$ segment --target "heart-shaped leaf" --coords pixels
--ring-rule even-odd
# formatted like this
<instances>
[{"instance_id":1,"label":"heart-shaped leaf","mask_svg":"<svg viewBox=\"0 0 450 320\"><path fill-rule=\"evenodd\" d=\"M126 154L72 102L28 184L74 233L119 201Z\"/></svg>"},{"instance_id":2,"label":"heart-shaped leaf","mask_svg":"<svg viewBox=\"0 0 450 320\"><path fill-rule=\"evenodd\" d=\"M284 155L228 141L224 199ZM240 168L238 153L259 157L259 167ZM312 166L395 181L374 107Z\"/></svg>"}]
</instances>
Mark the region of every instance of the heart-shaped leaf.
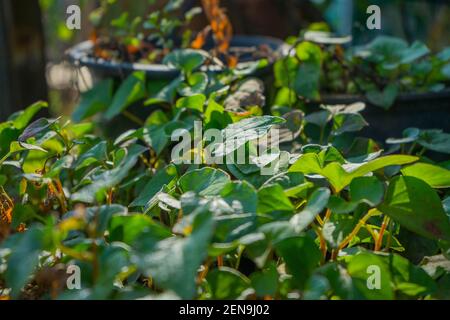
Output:
<instances>
[{"instance_id":1,"label":"heart-shaped leaf","mask_svg":"<svg viewBox=\"0 0 450 320\"><path fill-rule=\"evenodd\" d=\"M439 239L450 240L450 221L444 210L440 199L436 192L425 182L414 177L404 176L393 178L389 185L385 200L379 207L382 212L388 215L406 228L420 235L433 239Z\"/></svg>"}]
</instances>

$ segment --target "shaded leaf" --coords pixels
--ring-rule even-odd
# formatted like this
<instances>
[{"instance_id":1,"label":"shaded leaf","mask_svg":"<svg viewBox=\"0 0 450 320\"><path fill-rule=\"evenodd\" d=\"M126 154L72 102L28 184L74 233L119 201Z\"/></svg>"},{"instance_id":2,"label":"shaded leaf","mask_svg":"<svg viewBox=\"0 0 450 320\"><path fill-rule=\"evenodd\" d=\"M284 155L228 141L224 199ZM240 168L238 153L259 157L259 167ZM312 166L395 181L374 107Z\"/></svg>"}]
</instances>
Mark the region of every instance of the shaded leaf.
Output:
<instances>
[{"instance_id":1,"label":"shaded leaf","mask_svg":"<svg viewBox=\"0 0 450 320\"><path fill-rule=\"evenodd\" d=\"M379 207L382 212L388 215L406 228L420 235L433 239L443 239L450 240L450 221L448 217L445 213L438 195L428 184L421 180L414 177L396 177L390 182L385 200Z\"/></svg>"},{"instance_id":2,"label":"shaded leaf","mask_svg":"<svg viewBox=\"0 0 450 320\"><path fill-rule=\"evenodd\" d=\"M296 232L299 233L306 229L326 207L331 194L330 190L327 188L320 188L313 193L310 198L304 210L291 218L290 222L293 226Z\"/></svg>"},{"instance_id":3,"label":"shaded leaf","mask_svg":"<svg viewBox=\"0 0 450 320\"><path fill-rule=\"evenodd\" d=\"M250 287L250 281L242 274L238 271L232 268L222 267L223 268L216 269L210 272L207 277L207 281L211 291L212 299L217 300L230 300L237 299L244 291Z\"/></svg>"},{"instance_id":4,"label":"shaded leaf","mask_svg":"<svg viewBox=\"0 0 450 320\"><path fill-rule=\"evenodd\" d=\"M434 188L450 188L450 170L437 166L425 163L416 163L416 164L403 168L401 171L404 176L408 176L415 177L424 181Z\"/></svg>"},{"instance_id":5,"label":"shaded leaf","mask_svg":"<svg viewBox=\"0 0 450 320\"><path fill-rule=\"evenodd\" d=\"M79 122L96 114L105 111L109 106L111 102L113 93L113 79L108 79L102 81L97 84L90 90L82 94L81 101L79 105L76 108L72 115L72 121Z\"/></svg>"},{"instance_id":6,"label":"shaded leaf","mask_svg":"<svg viewBox=\"0 0 450 320\"><path fill-rule=\"evenodd\" d=\"M204 169L194 170L187 173L179 179L178 184L180 188L183 192L193 191L197 193L202 196L208 196L219 195L223 188L230 182L230 178L228 174L221 170L210 168L202 168Z\"/></svg>"},{"instance_id":7,"label":"shaded leaf","mask_svg":"<svg viewBox=\"0 0 450 320\"><path fill-rule=\"evenodd\" d=\"M120 86L116 92L110 105L105 113L105 118L110 120L119 114L132 104L146 97L147 92L146 90L145 79L146 77L144 72L135 72L128 77Z\"/></svg>"}]
</instances>

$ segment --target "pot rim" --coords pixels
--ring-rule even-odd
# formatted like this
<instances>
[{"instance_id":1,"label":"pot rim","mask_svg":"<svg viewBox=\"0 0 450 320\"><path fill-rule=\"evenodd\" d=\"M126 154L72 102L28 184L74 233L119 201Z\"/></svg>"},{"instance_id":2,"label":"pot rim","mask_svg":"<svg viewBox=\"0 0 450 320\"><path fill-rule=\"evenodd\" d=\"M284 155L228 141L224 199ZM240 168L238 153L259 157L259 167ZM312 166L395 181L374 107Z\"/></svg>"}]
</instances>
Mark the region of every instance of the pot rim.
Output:
<instances>
[{"instance_id":1,"label":"pot rim","mask_svg":"<svg viewBox=\"0 0 450 320\"><path fill-rule=\"evenodd\" d=\"M77 44L66 51L66 55L71 63L75 64L77 66L85 66L93 69L105 71L122 73L138 71L143 71L167 78L173 78L179 75L179 71L175 68L162 64L151 64L139 63L121 62L109 61L89 56L89 53L92 51L93 43L90 39ZM235 35L233 38L231 43L241 43L241 46L247 46L249 47L261 44L267 44L272 47L273 50L283 56L288 54L289 47L283 40L272 37L262 36ZM238 66L244 66L247 62L238 64ZM217 72L218 70L211 69L212 72Z\"/></svg>"},{"instance_id":2,"label":"pot rim","mask_svg":"<svg viewBox=\"0 0 450 320\"><path fill-rule=\"evenodd\" d=\"M397 98L396 101L406 102L410 101L423 100L427 100L445 98L450 98L450 88L446 87L444 90L436 92L430 92L432 91L424 92L416 92L400 93ZM344 104L357 102L361 102L370 103L367 98L363 95L349 94L323 94L320 101L313 101L311 102L322 104L332 103L333 104L339 103Z\"/></svg>"}]
</instances>

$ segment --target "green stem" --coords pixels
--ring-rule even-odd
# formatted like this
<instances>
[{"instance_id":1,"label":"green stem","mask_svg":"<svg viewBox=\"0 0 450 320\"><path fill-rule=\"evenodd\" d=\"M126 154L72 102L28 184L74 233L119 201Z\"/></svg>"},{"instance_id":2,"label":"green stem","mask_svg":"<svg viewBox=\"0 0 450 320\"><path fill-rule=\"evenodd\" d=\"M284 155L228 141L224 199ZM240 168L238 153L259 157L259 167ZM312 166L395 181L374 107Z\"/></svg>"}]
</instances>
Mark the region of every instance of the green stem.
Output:
<instances>
[{"instance_id":1,"label":"green stem","mask_svg":"<svg viewBox=\"0 0 450 320\"><path fill-rule=\"evenodd\" d=\"M333 256L334 256L335 259L338 255L339 251L346 247L351 241L359 232L360 230L375 213L376 209L372 209L360 220L354 229L349 236L346 237L341 243Z\"/></svg>"},{"instance_id":2,"label":"green stem","mask_svg":"<svg viewBox=\"0 0 450 320\"><path fill-rule=\"evenodd\" d=\"M238 253L237 258L235 269L238 270L240 265L242 256L245 249L245 247L244 246L240 246L238 249Z\"/></svg>"},{"instance_id":3,"label":"green stem","mask_svg":"<svg viewBox=\"0 0 450 320\"><path fill-rule=\"evenodd\" d=\"M424 155L427 150L424 146L419 153L417 155L420 157Z\"/></svg>"},{"instance_id":4,"label":"green stem","mask_svg":"<svg viewBox=\"0 0 450 320\"><path fill-rule=\"evenodd\" d=\"M139 118L133 114L126 110L122 112L123 115L131 121L140 126L144 126L145 124L146 123Z\"/></svg>"},{"instance_id":5,"label":"green stem","mask_svg":"<svg viewBox=\"0 0 450 320\"><path fill-rule=\"evenodd\" d=\"M409 155L412 155L415 148L416 148L417 144L418 143L413 143L411 147L408 152Z\"/></svg>"}]
</instances>

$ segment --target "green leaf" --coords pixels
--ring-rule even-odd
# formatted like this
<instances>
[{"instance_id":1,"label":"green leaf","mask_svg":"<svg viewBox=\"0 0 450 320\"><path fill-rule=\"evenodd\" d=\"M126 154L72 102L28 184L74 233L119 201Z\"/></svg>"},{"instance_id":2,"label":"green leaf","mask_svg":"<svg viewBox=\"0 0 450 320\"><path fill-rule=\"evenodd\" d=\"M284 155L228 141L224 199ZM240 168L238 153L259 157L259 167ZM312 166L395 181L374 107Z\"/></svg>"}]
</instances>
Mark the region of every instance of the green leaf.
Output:
<instances>
[{"instance_id":1,"label":"green leaf","mask_svg":"<svg viewBox=\"0 0 450 320\"><path fill-rule=\"evenodd\" d=\"M430 294L433 294L437 289L433 279L420 267L413 265L406 258L393 254L392 254L385 258L390 267L394 283L396 289L406 295L413 297L423 297Z\"/></svg>"},{"instance_id":2,"label":"green leaf","mask_svg":"<svg viewBox=\"0 0 450 320\"><path fill-rule=\"evenodd\" d=\"M112 216L108 231L109 231L110 239L111 242L121 242L126 244L135 246L135 250L141 250L141 248L147 248L151 245L155 245L159 241L170 238L172 234L170 230L162 225L156 222L151 218L142 214L128 215L117 215Z\"/></svg>"},{"instance_id":3,"label":"green leaf","mask_svg":"<svg viewBox=\"0 0 450 320\"><path fill-rule=\"evenodd\" d=\"M446 78L449 79L450 79L450 63L449 63L445 65L441 70L442 75Z\"/></svg>"},{"instance_id":4,"label":"green leaf","mask_svg":"<svg viewBox=\"0 0 450 320\"><path fill-rule=\"evenodd\" d=\"M24 150L26 150L16 141L15 141L10 144L10 145L8 153L2 158L0 160L0 165L1 165L10 157Z\"/></svg>"},{"instance_id":5,"label":"green leaf","mask_svg":"<svg viewBox=\"0 0 450 320\"><path fill-rule=\"evenodd\" d=\"M224 107L215 101L215 96L210 96L204 115L205 119L205 124L206 124L205 128L223 129L232 122L231 118L229 116L225 111Z\"/></svg>"},{"instance_id":6,"label":"green leaf","mask_svg":"<svg viewBox=\"0 0 450 320\"><path fill-rule=\"evenodd\" d=\"M12 220L11 227L15 229L19 228L20 224L23 223L28 223L28 222L33 220L33 218L36 218L37 214L34 209L33 206L29 205L15 204L12 214Z\"/></svg>"},{"instance_id":7,"label":"green leaf","mask_svg":"<svg viewBox=\"0 0 450 320\"><path fill-rule=\"evenodd\" d=\"M423 43L419 41L415 41L410 47L402 51L401 55L400 64L410 64L419 59L430 53L430 49Z\"/></svg>"},{"instance_id":8,"label":"green leaf","mask_svg":"<svg viewBox=\"0 0 450 320\"><path fill-rule=\"evenodd\" d=\"M300 173L293 173L283 172L269 179L264 185L265 186L273 184L278 184L282 186L286 193L287 190L293 189L306 182L305 179L304 175ZM295 190L292 191L295 193Z\"/></svg>"},{"instance_id":9,"label":"green leaf","mask_svg":"<svg viewBox=\"0 0 450 320\"><path fill-rule=\"evenodd\" d=\"M420 137L417 142L422 146L429 150L443 153L450 154L450 134L445 133L441 130L422 130Z\"/></svg>"},{"instance_id":10,"label":"green leaf","mask_svg":"<svg viewBox=\"0 0 450 320\"><path fill-rule=\"evenodd\" d=\"M334 295L344 300L355 300L355 291L352 280L350 276L343 266L335 262L331 262L317 269L315 273L324 276L328 281L332 289Z\"/></svg>"},{"instance_id":11,"label":"green leaf","mask_svg":"<svg viewBox=\"0 0 450 320\"><path fill-rule=\"evenodd\" d=\"M210 196L219 195L223 189L230 181L230 176L224 171L211 168L202 168L204 169L194 170L189 172L184 175L179 179L178 184L181 190L185 193L191 191L193 191L202 196Z\"/></svg>"},{"instance_id":12,"label":"green leaf","mask_svg":"<svg viewBox=\"0 0 450 320\"><path fill-rule=\"evenodd\" d=\"M450 60L450 47L445 47L440 53L435 56L440 60L444 62Z\"/></svg>"},{"instance_id":13,"label":"green leaf","mask_svg":"<svg viewBox=\"0 0 450 320\"><path fill-rule=\"evenodd\" d=\"M230 125L221 132L224 139L224 143L218 144L213 150L214 157L219 157L226 156L237 150L248 142L258 139L264 136L275 126L286 122L282 118L270 116L262 116L258 117L252 117Z\"/></svg>"},{"instance_id":14,"label":"green leaf","mask_svg":"<svg viewBox=\"0 0 450 320\"><path fill-rule=\"evenodd\" d=\"M335 196L331 196L328 204L328 208L334 213L337 214L348 214L354 212L357 208L359 204L359 202L354 202L352 201L348 202L341 198L342 197Z\"/></svg>"},{"instance_id":15,"label":"green leaf","mask_svg":"<svg viewBox=\"0 0 450 320\"><path fill-rule=\"evenodd\" d=\"M250 277L251 282L252 286L255 290L258 297L263 298L269 296L273 297L277 293L279 284L278 285L278 281L279 275L275 263L271 262L265 269L260 272L254 272Z\"/></svg>"},{"instance_id":16,"label":"green leaf","mask_svg":"<svg viewBox=\"0 0 450 320\"><path fill-rule=\"evenodd\" d=\"M158 156L163 152L169 142L169 136L171 136L167 134L167 128L170 123L169 124L157 125L153 125L146 127L142 129L142 139L147 145L151 146Z\"/></svg>"},{"instance_id":17,"label":"green leaf","mask_svg":"<svg viewBox=\"0 0 450 320\"><path fill-rule=\"evenodd\" d=\"M74 166L75 169L78 170L85 167L97 162L106 160L107 158L107 143L106 141L102 141L91 148L84 153L80 155L80 156L75 163Z\"/></svg>"},{"instance_id":18,"label":"green leaf","mask_svg":"<svg viewBox=\"0 0 450 320\"><path fill-rule=\"evenodd\" d=\"M303 42L296 47L296 52L297 56L301 62L294 81L294 88L297 94L306 98L316 100L320 99L320 80L323 56L321 48L317 45L310 42Z\"/></svg>"},{"instance_id":19,"label":"green leaf","mask_svg":"<svg viewBox=\"0 0 450 320\"><path fill-rule=\"evenodd\" d=\"M425 237L432 239L439 239L450 240L450 221L444 210L440 199L437 193L425 182L414 177L401 176L393 179L390 183L384 202L379 206L379 210L388 215L393 219L409 230Z\"/></svg>"},{"instance_id":20,"label":"green leaf","mask_svg":"<svg viewBox=\"0 0 450 320\"><path fill-rule=\"evenodd\" d=\"M352 202L363 202L367 203L373 207L381 203L384 195L384 187L382 183L375 177L360 177L355 179L354 179L350 185L350 195Z\"/></svg>"},{"instance_id":21,"label":"green leaf","mask_svg":"<svg viewBox=\"0 0 450 320\"><path fill-rule=\"evenodd\" d=\"M180 9L182 6L184 2L184 0L169 0L165 6L163 10L166 12L174 11Z\"/></svg>"},{"instance_id":22,"label":"green leaf","mask_svg":"<svg viewBox=\"0 0 450 320\"><path fill-rule=\"evenodd\" d=\"M307 197L303 195L310 189L314 188L314 184L310 182L306 182L301 184L300 184L292 188L286 189L285 191L285 195L288 197L296 198L297 197Z\"/></svg>"},{"instance_id":23,"label":"green leaf","mask_svg":"<svg viewBox=\"0 0 450 320\"><path fill-rule=\"evenodd\" d=\"M28 126L27 127L23 132L18 139L19 143L24 143L29 139L33 137L35 137L39 134L49 129L52 125L58 121L57 119L51 119L53 120L42 118L35 121Z\"/></svg>"},{"instance_id":24,"label":"green leaf","mask_svg":"<svg viewBox=\"0 0 450 320\"><path fill-rule=\"evenodd\" d=\"M178 92L183 96L189 96L197 94L201 94L205 92L207 90L208 84L209 78L208 80L208 75L202 72L197 72L192 74L187 77L186 82L182 83L178 89Z\"/></svg>"},{"instance_id":25,"label":"green leaf","mask_svg":"<svg viewBox=\"0 0 450 320\"><path fill-rule=\"evenodd\" d=\"M322 300L327 298L327 293L329 292L330 286L330 285L327 279L323 276L314 274L311 277L308 281L305 287L305 289L303 295L303 299L307 301L318 300Z\"/></svg>"},{"instance_id":26,"label":"green leaf","mask_svg":"<svg viewBox=\"0 0 450 320\"><path fill-rule=\"evenodd\" d=\"M176 96L178 88L183 81L183 79L181 76L176 78L171 82L167 85L161 89L158 89L155 94L148 99L144 103L145 106L148 106L161 103L172 104Z\"/></svg>"},{"instance_id":27,"label":"green leaf","mask_svg":"<svg viewBox=\"0 0 450 320\"><path fill-rule=\"evenodd\" d=\"M294 208L291 202L284 192L283 188L278 184L273 185L265 186L258 191L258 213L263 214L275 212L280 212L284 211L291 212L295 209Z\"/></svg>"},{"instance_id":28,"label":"green leaf","mask_svg":"<svg viewBox=\"0 0 450 320\"><path fill-rule=\"evenodd\" d=\"M212 271L208 273L207 280L209 287L211 291L212 299L217 300L234 300L240 297L241 294L250 287L250 280L238 271L234 269L225 267L221 267Z\"/></svg>"},{"instance_id":29,"label":"green leaf","mask_svg":"<svg viewBox=\"0 0 450 320\"><path fill-rule=\"evenodd\" d=\"M330 190L327 188L320 188L313 193L308 202L304 210L298 214L291 218L290 222L293 226L296 232L299 233L306 229L326 207L331 194Z\"/></svg>"},{"instance_id":30,"label":"green leaf","mask_svg":"<svg viewBox=\"0 0 450 320\"><path fill-rule=\"evenodd\" d=\"M403 168L401 171L404 176L408 176L415 177L424 181L434 188L450 188L450 170L437 166L425 163L416 163L416 164Z\"/></svg>"},{"instance_id":31,"label":"green leaf","mask_svg":"<svg viewBox=\"0 0 450 320\"><path fill-rule=\"evenodd\" d=\"M86 208L86 218L89 223L95 224L96 228L97 234L103 235L110 225L111 220L115 217L123 217L128 215L128 209L121 205L115 204L110 205L106 205L97 207L92 207ZM67 214L67 217L72 217L77 215L76 211Z\"/></svg>"},{"instance_id":32,"label":"green leaf","mask_svg":"<svg viewBox=\"0 0 450 320\"><path fill-rule=\"evenodd\" d=\"M14 238L10 238L6 244L7 247L11 247L11 254L7 261L7 269L5 275L7 286L12 289L11 296L16 298L19 296L22 289L28 282L30 276L38 265L39 259L39 255L43 249L44 231L38 228L31 228L24 233L15 235Z\"/></svg>"},{"instance_id":33,"label":"green leaf","mask_svg":"<svg viewBox=\"0 0 450 320\"><path fill-rule=\"evenodd\" d=\"M44 108L48 108L48 104L46 102L40 101L30 106L24 110L16 113L9 117L9 120L13 122L14 127L19 130L21 130L25 128L36 114L41 110Z\"/></svg>"},{"instance_id":34,"label":"green leaf","mask_svg":"<svg viewBox=\"0 0 450 320\"><path fill-rule=\"evenodd\" d=\"M133 145L127 150L124 158L118 166L111 170L104 171L96 176L92 177L91 183L74 193L71 198L74 202L94 203L99 192L104 192L118 185L121 181L127 177L130 170L134 167L138 160L140 155L148 149L138 145Z\"/></svg>"},{"instance_id":35,"label":"green leaf","mask_svg":"<svg viewBox=\"0 0 450 320\"><path fill-rule=\"evenodd\" d=\"M293 79L295 79L297 74L299 63L297 57L288 57L277 61L274 66L275 84L276 87L280 87L291 88Z\"/></svg>"},{"instance_id":36,"label":"green leaf","mask_svg":"<svg viewBox=\"0 0 450 320\"><path fill-rule=\"evenodd\" d=\"M287 271L293 276L294 283L299 289L303 289L314 270L321 261L322 255L314 240L308 237L297 237L286 239L276 244L275 245L275 249L278 255L283 258L283 259L286 264Z\"/></svg>"},{"instance_id":37,"label":"green leaf","mask_svg":"<svg viewBox=\"0 0 450 320\"><path fill-rule=\"evenodd\" d=\"M251 185L244 181L238 181L226 184L220 194L220 195L230 206L244 213L257 213L258 195L256 189Z\"/></svg>"},{"instance_id":38,"label":"green leaf","mask_svg":"<svg viewBox=\"0 0 450 320\"><path fill-rule=\"evenodd\" d=\"M81 101L79 105L76 108L72 115L73 122L79 122L96 114L105 111L111 103L113 91L113 79L108 79L102 81L97 84L90 90L82 94Z\"/></svg>"},{"instance_id":39,"label":"green leaf","mask_svg":"<svg viewBox=\"0 0 450 320\"><path fill-rule=\"evenodd\" d=\"M324 167L322 167L319 155L312 153L302 155L289 169L289 172L301 172L307 174L318 174L328 179L336 192L339 192L349 185L355 178L362 177L368 174L389 166L409 164L418 160L417 157L402 155L398 155L382 157L362 164L354 164L345 168L340 164L336 162L331 163Z\"/></svg>"},{"instance_id":40,"label":"green leaf","mask_svg":"<svg viewBox=\"0 0 450 320\"><path fill-rule=\"evenodd\" d=\"M71 169L73 164L75 161L73 156L71 155L66 155L56 161L55 162L44 176L47 178L54 178L60 175L63 170Z\"/></svg>"},{"instance_id":41,"label":"green leaf","mask_svg":"<svg viewBox=\"0 0 450 320\"><path fill-rule=\"evenodd\" d=\"M194 95L187 97L179 99L176 104L176 107L180 109L189 109L196 110L202 113L203 113L206 100L206 97L202 94L196 94L198 95Z\"/></svg>"},{"instance_id":42,"label":"green leaf","mask_svg":"<svg viewBox=\"0 0 450 320\"><path fill-rule=\"evenodd\" d=\"M213 221L211 212L202 212L195 215L192 225L193 232L187 238L172 237L159 242L147 252L145 251L139 254L138 260L138 264L145 274L153 279L158 287L173 291L183 299L193 299L196 295L196 279L199 267L207 255L207 250L213 231Z\"/></svg>"},{"instance_id":43,"label":"green leaf","mask_svg":"<svg viewBox=\"0 0 450 320\"><path fill-rule=\"evenodd\" d=\"M29 144L23 142L19 142L22 148L27 149L25 150L35 151L39 151L45 153L47 153L48 152L44 149L40 147L35 145Z\"/></svg>"},{"instance_id":44,"label":"green leaf","mask_svg":"<svg viewBox=\"0 0 450 320\"><path fill-rule=\"evenodd\" d=\"M190 73L200 67L206 60L206 55L203 51L190 49L183 49L181 50L174 50L164 58L163 63L170 66L181 70L186 73Z\"/></svg>"},{"instance_id":45,"label":"green leaf","mask_svg":"<svg viewBox=\"0 0 450 320\"><path fill-rule=\"evenodd\" d=\"M144 187L137 198L130 204L130 207L146 207L155 200L155 196L160 192L166 187L172 187L175 183L175 179L177 178L178 174L176 167L174 165L170 165L159 171L150 180Z\"/></svg>"},{"instance_id":46,"label":"green leaf","mask_svg":"<svg viewBox=\"0 0 450 320\"><path fill-rule=\"evenodd\" d=\"M358 221L349 215L344 215L339 213L349 213L355 210L355 206L349 210L345 211L341 208L339 208L343 211L340 212L335 208L332 209L333 214L331 219L326 222L322 228L322 232L323 236L330 248L337 249L339 246L352 231L355 227ZM331 197L330 202L330 208L334 198L335 199L339 199L344 202L343 198ZM351 203L347 205L355 205Z\"/></svg>"},{"instance_id":47,"label":"green leaf","mask_svg":"<svg viewBox=\"0 0 450 320\"><path fill-rule=\"evenodd\" d=\"M95 300L106 299L113 291L114 293L115 286L114 282L129 265L129 251L127 247L120 244L112 243L112 244L103 248L100 245L100 252L97 257L98 261L98 268L103 271L99 274L93 291L93 295L88 299Z\"/></svg>"},{"instance_id":48,"label":"green leaf","mask_svg":"<svg viewBox=\"0 0 450 320\"><path fill-rule=\"evenodd\" d=\"M105 113L105 119L110 120L119 114L132 104L146 97L146 95L145 72L135 72L128 77L120 86L115 94L111 104Z\"/></svg>"},{"instance_id":49,"label":"green leaf","mask_svg":"<svg viewBox=\"0 0 450 320\"><path fill-rule=\"evenodd\" d=\"M419 138L420 134L420 130L416 128L409 128L403 131L403 138L399 139L397 139L391 138L386 141L387 144L405 144L415 142Z\"/></svg>"},{"instance_id":50,"label":"green leaf","mask_svg":"<svg viewBox=\"0 0 450 320\"><path fill-rule=\"evenodd\" d=\"M402 52L408 48L408 44L405 40L398 38L387 36L378 36L369 44L358 49L357 54L362 56L371 61L378 63L393 63L398 62L401 57Z\"/></svg>"},{"instance_id":51,"label":"green leaf","mask_svg":"<svg viewBox=\"0 0 450 320\"><path fill-rule=\"evenodd\" d=\"M369 253L360 253L350 258L347 269L351 277L356 288L365 299L372 300L390 300L394 299L394 292L391 284L392 280L391 274L388 267L381 256ZM379 288L376 287L376 281L379 276ZM374 289L369 289L369 284L374 285Z\"/></svg>"},{"instance_id":52,"label":"green leaf","mask_svg":"<svg viewBox=\"0 0 450 320\"><path fill-rule=\"evenodd\" d=\"M333 135L340 135L344 133L351 132L358 132L365 127L369 125L363 117L363 116L357 113L339 113L333 117L334 122L333 123Z\"/></svg>"},{"instance_id":53,"label":"green leaf","mask_svg":"<svg viewBox=\"0 0 450 320\"><path fill-rule=\"evenodd\" d=\"M311 42L306 41L301 43L296 47L296 54L298 59L303 62L304 61L309 61L314 62L317 64L321 64L323 59L323 54L321 48L317 45Z\"/></svg>"},{"instance_id":54,"label":"green leaf","mask_svg":"<svg viewBox=\"0 0 450 320\"><path fill-rule=\"evenodd\" d=\"M450 217L450 196L449 196L445 198L442 202L444 209L448 216Z\"/></svg>"},{"instance_id":55,"label":"green leaf","mask_svg":"<svg viewBox=\"0 0 450 320\"><path fill-rule=\"evenodd\" d=\"M399 87L395 84L389 84L389 85L385 87L383 91L376 90L376 89L368 92L367 94L367 98L372 104L376 106L381 107L386 110L390 109L394 104L397 98L399 91Z\"/></svg>"}]
</instances>

